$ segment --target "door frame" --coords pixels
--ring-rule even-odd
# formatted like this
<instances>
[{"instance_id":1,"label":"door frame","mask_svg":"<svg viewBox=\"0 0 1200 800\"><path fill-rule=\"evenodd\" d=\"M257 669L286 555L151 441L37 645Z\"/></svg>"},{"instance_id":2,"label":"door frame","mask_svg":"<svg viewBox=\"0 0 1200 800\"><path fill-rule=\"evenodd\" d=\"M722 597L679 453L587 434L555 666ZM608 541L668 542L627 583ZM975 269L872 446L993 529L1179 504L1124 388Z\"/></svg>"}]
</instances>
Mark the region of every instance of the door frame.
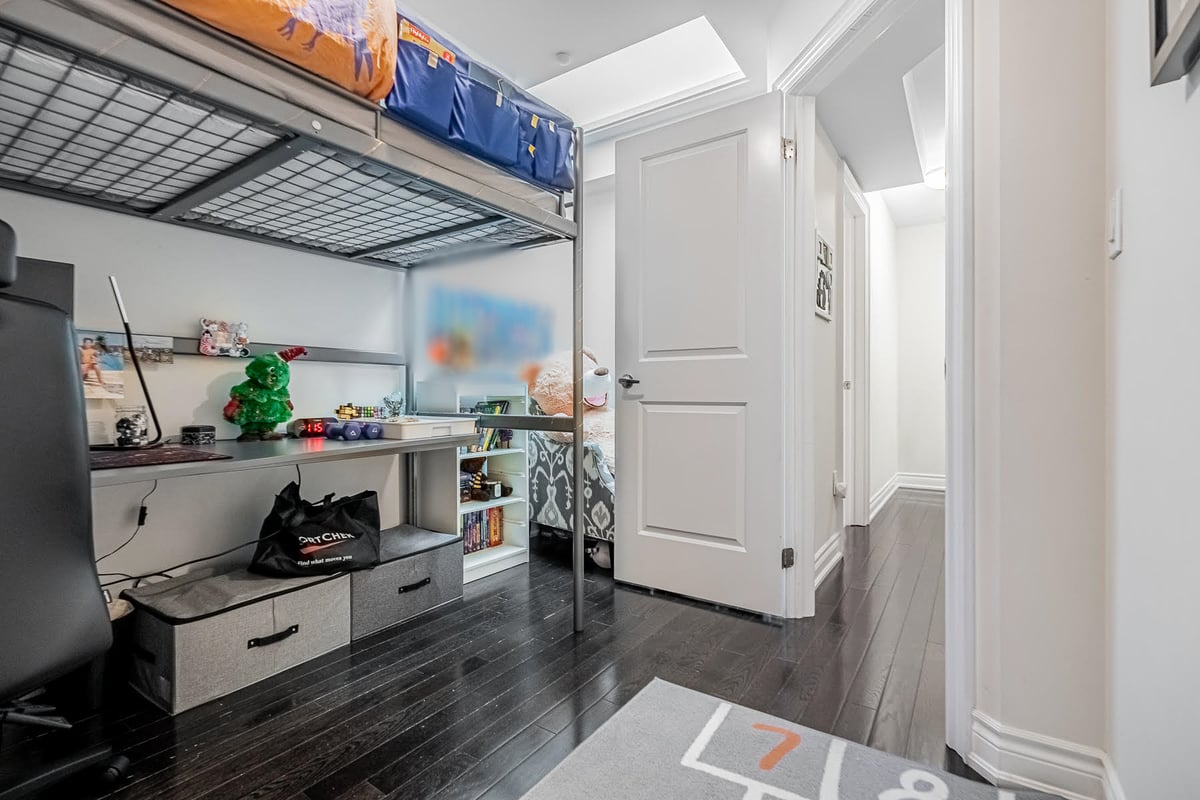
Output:
<instances>
[{"instance_id":1,"label":"door frame","mask_svg":"<svg viewBox=\"0 0 1200 800\"><path fill-rule=\"evenodd\" d=\"M848 164L844 160L839 163L841 212L839 216L840 268L843 301L842 318L843 356L842 375L850 388L843 387L843 478L847 488L843 504L843 526L865 526L869 524L869 436L870 348L869 261L870 257L869 228L870 216L869 205Z\"/></svg>"},{"instance_id":2,"label":"door frame","mask_svg":"<svg viewBox=\"0 0 1200 800\"><path fill-rule=\"evenodd\" d=\"M785 382L784 441L800 442L800 447L785 447L784 471L786 487L792 487L785 495L785 514L784 547L793 549L796 555L795 574L785 582L785 613L788 618L812 617L816 611L815 490L813 476L815 469L815 439L814 382L808 379L807 370L813 362L812 337L807 334L815 303L815 286L810 277L817 246L814 179L816 159L815 131L816 127L815 97L799 92L784 92L784 137L795 144L792 168L784 168L785 297L790 297L793 313L786 315L785 340L790 342L791 365L784 361L784 368L790 370L791 380Z\"/></svg>"},{"instance_id":3,"label":"door frame","mask_svg":"<svg viewBox=\"0 0 1200 800\"><path fill-rule=\"evenodd\" d=\"M946 743L963 758L970 754L972 718L976 700L975 447L975 365L973 120L974 108L973 0L946 0L947 115L946 274L946 410L947 460L945 585L946 589ZM849 0L799 55L774 87L788 93L788 108L805 109L815 117L815 96L913 4L911 0ZM794 395L794 427L803 436L795 471L788 474L805 500L795 514L797 555L802 559L789 600L801 600L814 592L811 560L815 533L811 499L812 447L811 405L802 386ZM810 206L786 215L790 237L799 243L791 257L803 259L813 235L811 197L799 196L804 183L788 187L789 201ZM786 172L797 182L806 176L803 154L813 148L799 114L789 114L788 135L795 138L798 168ZM806 385L801 372L811 361L805 351L804 323L795 325L796 381ZM807 279L796 281L796 301L808 301ZM790 264L792 273L809 262L800 260Z\"/></svg>"}]
</instances>

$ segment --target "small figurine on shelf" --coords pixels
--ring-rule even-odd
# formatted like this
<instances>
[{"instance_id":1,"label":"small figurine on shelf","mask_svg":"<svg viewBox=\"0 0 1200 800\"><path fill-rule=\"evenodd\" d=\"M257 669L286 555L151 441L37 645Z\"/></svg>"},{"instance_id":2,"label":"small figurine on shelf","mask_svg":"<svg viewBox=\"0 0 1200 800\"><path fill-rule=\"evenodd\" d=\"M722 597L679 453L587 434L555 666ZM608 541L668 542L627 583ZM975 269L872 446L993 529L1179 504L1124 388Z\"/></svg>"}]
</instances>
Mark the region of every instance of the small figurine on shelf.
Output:
<instances>
[{"instance_id":1,"label":"small figurine on shelf","mask_svg":"<svg viewBox=\"0 0 1200 800\"><path fill-rule=\"evenodd\" d=\"M404 395L402 391L397 390L385 396L382 400L385 414L387 418L396 418L404 416L405 406L404 399Z\"/></svg>"},{"instance_id":2,"label":"small figurine on shelf","mask_svg":"<svg viewBox=\"0 0 1200 800\"><path fill-rule=\"evenodd\" d=\"M230 391L230 400L222 411L225 419L240 426L242 431L239 441L278 439L284 435L276 432L277 426L291 419L293 409L288 390L290 379L289 362L307 353L303 347L292 347L279 352L261 355L253 359L245 370L249 379L235 386Z\"/></svg>"},{"instance_id":3,"label":"small figurine on shelf","mask_svg":"<svg viewBox=\"0 0 1200 800\"><path fill-rule=\"evenodd\" d=\"M513 431L510 429L500 429L499 436L499 445L501 449L511 449L513 440Z\"/></svg>"},{"instance_id":4,"label":"small figurine on shelf","mask_svg":"<svg viewBox=\"0 0 1200 800\"><path fill-rule=\"evenodd\" d=\"M139 412L119 417L115 425L116 435L115 445L119 448L132 448L145 446L149 440L148 431L148 424L145 415Z\"/></svg>"}]
</instances>

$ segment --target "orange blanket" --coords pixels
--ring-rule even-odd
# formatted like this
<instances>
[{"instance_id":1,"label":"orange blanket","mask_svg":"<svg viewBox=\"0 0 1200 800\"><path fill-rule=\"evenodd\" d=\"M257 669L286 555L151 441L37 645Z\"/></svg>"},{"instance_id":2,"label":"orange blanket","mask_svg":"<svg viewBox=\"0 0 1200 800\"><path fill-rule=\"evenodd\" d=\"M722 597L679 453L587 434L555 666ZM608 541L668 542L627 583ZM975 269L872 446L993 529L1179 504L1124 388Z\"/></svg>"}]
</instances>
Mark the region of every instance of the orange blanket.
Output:
<instances>
[{"instance_id":1,"label":"orange blanket","mask_svg":"<svg viewBox=\"0 0 1200 800\"><path fill-rule=\"evenodd\" d=\"M359 95L376 101L385 97L393 85L397 44L397 13L394 0L163 0L168 4L325 78Z\"/></svg>"}]
</instances>

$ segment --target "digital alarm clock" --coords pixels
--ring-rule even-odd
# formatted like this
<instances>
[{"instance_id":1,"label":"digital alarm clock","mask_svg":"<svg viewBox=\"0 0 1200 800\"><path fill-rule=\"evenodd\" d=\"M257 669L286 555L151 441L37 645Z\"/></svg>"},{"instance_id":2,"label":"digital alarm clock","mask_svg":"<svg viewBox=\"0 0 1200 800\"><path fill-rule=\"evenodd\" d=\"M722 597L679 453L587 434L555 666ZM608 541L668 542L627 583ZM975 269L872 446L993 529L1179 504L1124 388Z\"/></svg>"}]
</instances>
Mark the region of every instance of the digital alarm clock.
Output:
<instances>
[{"instance_id":1,"label":"digital alarm clock","mask_svg":"<svg viewBox=\"0 0 1200 800\"><path fill-rule=\"evenodd\" d=\"M295 438L309 438L324 437L327 424L337 422L334 417L322 417L320 418L298 418L291 421L288 426L288 433Z\"/></svg>"}]
</instances>

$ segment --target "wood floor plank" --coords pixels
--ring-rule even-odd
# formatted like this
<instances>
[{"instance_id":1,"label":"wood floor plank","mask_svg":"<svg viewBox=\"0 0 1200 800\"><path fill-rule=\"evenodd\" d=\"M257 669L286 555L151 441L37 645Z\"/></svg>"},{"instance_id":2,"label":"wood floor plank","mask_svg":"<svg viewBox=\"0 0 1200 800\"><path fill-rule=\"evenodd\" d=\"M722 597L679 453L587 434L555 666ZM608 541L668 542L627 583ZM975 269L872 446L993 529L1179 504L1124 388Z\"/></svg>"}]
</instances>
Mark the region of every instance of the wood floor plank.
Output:
<instances>
[{"instance_id":1,"label":"wood floor plank","mask_svg":"<svg viewBox=\"0 0 1200 800\"><path fill-rule=\"evenodd\" d=\"M905 755L907 749L921 669L924 659L928 633L937 591L937 576L941 572L943 557L943 537L930 535L926 556L896 648L892 666L878 706L878 713L868 741L869 746L898 755ZM941 531L940 514L930 514L930 528Z\"/></svg>"},{"instance_id":2,"label":"wood floor plank","mask_svg":"<svg viewBox=\"0 0 1200 800\"><path fill-rule=\"evenodd\" d=\"M926 649L918 685L905 756L920 763L939 764L944 757L946 747L945 726L945 654L943 644L928 642Z\"/></svg>"},{"instance_id":3,"label":"wood floor plank","mask_svg":"<svg viewBox=\"0 0 1200 800\"><path fill-rule=\"evenodd\" d=\"M434 796L439 800L473 800L496 784L515 767L552 739L554 734L537 725L530 725L483 759L470 765ZM387 800L407 800L413 794L406 794L407 787L400 787ZM450 754L449 761L456 761L455 754Z\"/></svg>"},{"instance_id":4,"label":"wood floor plank","mask_svg":"<svg viewBox=\"0 0 1200 800\"><path fill-rule=\"evenodd\" d=\"M929 641L944 645L945 641L945 570L944 565L937 579L938 586L936 599L928 636Z\"/></svg>"},{"instance_id":5,"label":"wood floor plank","mask_svg":"<svg viewBox=\"0 0 1200 800\"><path fill-rule=\"evenodd\" d=\"M843 706L841 713L833 728L833 734L854 742L865 745L875 718L876 709L851 703Z\"/></svg>"},{"instance_id":6,"label":"wood floor plank","mask_svg":"<svg viewBox=\"0 0 1200 800\"><path fill-rule=\"evenodd\" d=\"M846 633L836 653L829 659L822 672L815 691L799 715L798 721L803 725L826 732L832 732L833 728L890 597L892 587L878 586L871 589L850 623Z\"/></svg>"},{"instance_id":7,"label":"wood floor plank","mask_svg":"<svg viewBox=\"0 0 1200 800\"><path fill-rule=\"evenodd\" d=\"M913 544L894 549L892 556L895 569L891 593L887 605L845 699L846 702L877 709L895 658L896 649L920 575L927 549L915 549ZM891 567L881 571L881 576L891 572Z\"/></svg>"},{"instance_id":8,"label":"wood floor plank","mask_svg":"<svg viewBox=\"0 0 1200 800\"><path fill-rule=\"evenodd\" d=\"M618 710L618 706L602 699L571 726L554 737L513 769L496 784L480 796L480 800L518 800L525 794Z\"/></svg>"}]
</instances>

